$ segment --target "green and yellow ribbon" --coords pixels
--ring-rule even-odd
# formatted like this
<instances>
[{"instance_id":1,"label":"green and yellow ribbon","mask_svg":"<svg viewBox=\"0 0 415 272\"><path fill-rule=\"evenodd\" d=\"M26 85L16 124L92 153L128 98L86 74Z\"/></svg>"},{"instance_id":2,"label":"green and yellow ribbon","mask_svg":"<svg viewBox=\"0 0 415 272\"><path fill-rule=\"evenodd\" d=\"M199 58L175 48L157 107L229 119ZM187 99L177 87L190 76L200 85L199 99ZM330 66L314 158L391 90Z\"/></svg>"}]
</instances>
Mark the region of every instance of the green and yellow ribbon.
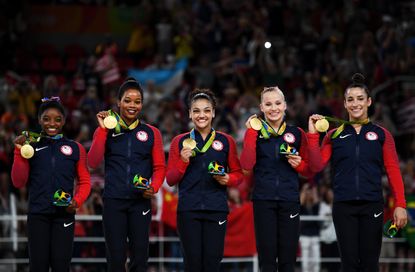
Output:
<instances>
[{"instance_id":1,"label":"green and yellow ribbon","mask_svg":"<svg viewBox=\"0 0 415 272\"><path fill-rule=\"evenodd\" d=\"M208 140L202 148L203 149L200 149L196 146L192 151L192 156L195 156L197 151L197 153L204 153L209 149L212 144L214 140L216 135L216 131L212 128L211 135ZM196 141L195 138L195 134L194 127L190 132L190 138L191 138Z\"/></svg>"},{"instance_id":2,"label":"green and yellow ribbon","mask_svg":"<svg viewBox=\"0 0 415 272\"><path fill-rule=\"evenodd\" d=\"M140 121L139 119L136 119L132 124L128 125L125 122L117 112L110 110L108 112L110 115L111 116L115 117L117 121L117 124L115 128L114 129L116 133L120 133L121 131L121 129L128 130L132 130L136 128L139 125Z\"/></svg>"},{"instance_id":3,"label":"green and yellow ribbon","mask_svg":"<svg viewBox=\"0 0 415 272\"><path fill-rule=\"evenodd\" d=\"M276 132L275 129L264 120L262 118L258 118L261 122L262 123L262 127L260 131L264 139L268 139L272 136L276 136L274 137L280 136L283 134L286 128L286 122L284 121L280 126Z\"/></svg>"},{"instance_id":4,"label":"green and yellow ribbon","mask_svg":"<svg viewBox=\"0 0 415 272\"><path fill-rule=\"evenodd\" d=\"M360 121L348 121L341 119L338 118L325 116L324 118L328 121L331 122L339 123L341 124L334 132L331 137L333 139L337 138L341 133L342 132L344 131L345 125L361 124L364 125L369 123L370 121L370 119L368 118L364 120Z\"/></svg>"}]
</instances>

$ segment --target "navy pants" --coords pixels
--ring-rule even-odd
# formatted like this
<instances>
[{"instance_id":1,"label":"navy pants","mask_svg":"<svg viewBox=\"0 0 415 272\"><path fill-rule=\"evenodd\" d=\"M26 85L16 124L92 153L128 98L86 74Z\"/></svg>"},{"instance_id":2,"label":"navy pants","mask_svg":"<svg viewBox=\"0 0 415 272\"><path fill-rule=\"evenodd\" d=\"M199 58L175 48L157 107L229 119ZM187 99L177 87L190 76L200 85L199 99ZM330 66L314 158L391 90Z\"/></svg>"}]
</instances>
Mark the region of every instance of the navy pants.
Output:
<instances>
[{"instance_id":1,"label":"navy pants","mask_svg":"<svg viewBox=\"0 0 415 272\"><path fill-rule=\"evenodd\" d=\"M185 269L186 272L220 272L220 263L222 259L224 250L224 244L227 222L227 212L205 211L183 211L177 213L177 226L183 252Z\"/></svg>"},{"instance_id":2,"label":"navy pants","mask_svg":"<svg viewBox=\"0 0 415 272\"><path fill-rule=\"evenodd\" d=\"M300 202L294 202L258 200L254 200L253 203L255 230L257 248L260 270L262 272L273 272L277 271L292 272L295 270L295 266L299 235L299 218Z\"/></svg>"},{"instance_id":3,"label":"navy pants","mask_svg":"<svg viewBox=\"0 0 415 272\"><path fill-rule=\"evenodd\" d=\"M51 268L53 272L69 272L72 255L75 219L73 214L63 212L58 214L28 214L27 224L28 234L29 263L30 271L33 272L49 272L49 268Z\"/></svg>"},{"instance_id":4,"label":"navy pants","mask_svg":"<svg viewBox=\"0 0 415 272\"><path fill-rule=\"evenodd\" d=\"M104 198L103 219L103 225L106 244L106 250L108 266L108 271L114 272L125 271L127 256L127 237L128 239L128 245L130 261L128 271L135 272L143 272L147 271L147 266L149 246L149 232L151 220L151 204L150 200L144 199L118 199Z\"/></svg>"},{"instance_id":5,"label":"navy pants","mask_svg":"<svg viewBox=\"0 0 415 272\"><path fill-rule=\"evenodd\" d=\"M379 271L379 261L382 239L383 215L383 201L377 202L355 201L335 202L333 205L333 217L340 253L342 271L347 272L361 271L374 272Z\"/></svg>"}]
</instances>

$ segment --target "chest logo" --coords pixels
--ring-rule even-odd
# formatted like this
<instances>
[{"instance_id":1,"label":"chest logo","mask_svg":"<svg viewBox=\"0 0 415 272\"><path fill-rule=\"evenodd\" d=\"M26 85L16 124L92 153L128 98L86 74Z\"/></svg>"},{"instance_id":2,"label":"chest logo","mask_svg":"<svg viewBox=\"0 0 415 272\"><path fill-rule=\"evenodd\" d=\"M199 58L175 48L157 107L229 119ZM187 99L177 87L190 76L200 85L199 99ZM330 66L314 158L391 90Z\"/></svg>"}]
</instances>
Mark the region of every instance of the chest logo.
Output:
<instances>
[{"instance_id":1,"label":"chest logo","mask_svg":"<svg viewBox=\"0 0 415 272\"><path fill-rule=\"evenodd\" d=\"M140 141L144 142L148 140L148 136L147 132L143 131L138 131L136 135L137 139Z\"/></svg>"},{"instance_id":2,"label":"chest logo","mask_svg":"<svg viewBox=\"0 0 415 272\"><path fill-rule=\"evenodd\" d=\"M374 132L368 132L365 134L365 138L370 141L373 141L378 139L378 135Z\"/></svg>"},{"instance_id":3,"label":"chest logo","mask_svg":"<svg viewBox=\"0 0 415 272\"><path fill-rule=\"evenodd\" d=\"M60 151L65 155L70 156L73 152L72 148L71 147L67 145L63 145L62 147L61 145Z\"/></svg>"},{"instance_id":4,"label":"chest logo","mask_svg":"<svg viewBox=\"0 0 415 272\"><path fill-rule=\"evenodd\" d=\"M283 136L284 141L291 144L295 142L296 138L295 137L292 133L285 133Z\"/></svg>"},{"instance_id":5,"label":"chest logo","mask_svg":"<svg viewBox=\"0 0 415 272\"><path fill-rule=\"evenodd\" d=\"M217 140L215 140L212 144L213 149L217 150L215 151L219 151L223 150L223 143L221 141Z\"/></svg>"}]
</instances>

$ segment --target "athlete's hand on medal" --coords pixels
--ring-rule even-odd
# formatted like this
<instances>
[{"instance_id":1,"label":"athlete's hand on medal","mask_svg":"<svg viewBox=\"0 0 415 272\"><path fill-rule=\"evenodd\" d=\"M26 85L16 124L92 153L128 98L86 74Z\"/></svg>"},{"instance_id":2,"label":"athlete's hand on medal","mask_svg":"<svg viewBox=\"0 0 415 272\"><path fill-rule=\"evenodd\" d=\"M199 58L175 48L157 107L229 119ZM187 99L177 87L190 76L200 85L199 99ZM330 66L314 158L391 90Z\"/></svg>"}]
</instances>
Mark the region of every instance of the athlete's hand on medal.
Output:
<instances>
[{"instance_id":1,"label":"athlete's hand on medal","mask_svg":"<svg viewBox=\"0 0 415 272\"><path fill-rule=\"evenodd\" d=\"M394 222L399 229L404 228L408 221L407 210L401 207L397 207L394 209L393 220Z\"/></svg>"},{"instance_id":2,"label":"athlete's hand on medal","mask_svg":"<svg viewBox=\"0 0 415 272\"><path fill-rule=\"evenodd\" d=\"M101 111L96 114L97 120L99 124L100 127L102 128L106 128L104 124L104 119L108 116L110 115L108 111Z\"/></svg>"},{"instance_id":3,"label":"athlete's hand on medal","mask_svg":"<svg viewBox=\"0 0 415 272\"><path fill-rule=\"evenodd\" d=\"M190 159L190 158L192 155L192 149L189 147L184 146L181 150L180 155L182 161L186 163L188 163Z\"/></svg>"},{"instance_id":4,"label":"athlete's hand on medal","mask_svg":"<svg viewBox=\"0 0 415 272\"><path fill-rule=\"evenodd\" d=\"M288 163L292 166L290 167L297 168L300 164L302 159L301 156L297 155L289 154L290 155L286 155L286 156Z\"/></svg>"},{"instance_id":5,"label":"athlete's hand on medal","mask_svg":"<svg viewBox=\"0 0 415 272\"><path fill-rule=\"evenodd\" d=\"M150 199L155 195L154 188L150 186L149 188L143 191L143 197L149 199Z\"/></svg>"},{"instance_id":6,"label":"athlete's hand on medal","mask_svg":"<svg viewBox=\"0 0 415 272\"><path fill-rule=\"evenodd\" d=\"M315 126L317 121L326 118L322 115L316 114L314 114L309 117L308 129L309 133L316 133L318 132Z\"/></svg>"},{"instance_id":7,"label":"athlete's hand on medal","mask_svg":"<svg viewBox=\"0 0 415 272\"><path fill-rule=\"evenodd\" d=\"M26 137L23 135L21 135L17 137L14 141L15 146L19 149L23 146L21 145L24 145L26 141Z\"/></svg>"},{"instance_id":8,"label":"athlete's hand on medal","mask_svg":"<svg viewBox=\"0 0 415 272\"><path fill-rule=\"evenodd\" d=\"M247 120L245 124L248 129L251 128L252 128L252 127L250 123L253 118L257 118L257 115L255 114L253 115L251 115Z\"/></svg>"},{"instance_id":9,"label":"athlete's hand on medal","mask_svg":"<svg viewBox=\"0 0 415 272\"><path fill-rule=\"evenodd\" d=\"M226 172L224 175L212 175L215 180L222 185L227 185L227 184L229 180L229 176Z\"/></svg>"},{"instance_id":10,"label":"athlete's hand on medal","mask_svg":"<svg viewBox=\"0 0 415 272\"><path fill-rule=\"evenodd\" d=\"M69 206L66 207L66 211L69 213L73 213L72 214L76 213L76 211L78 207L78 203L73 199L72 199Z\"/></svg>"}]
</instances>

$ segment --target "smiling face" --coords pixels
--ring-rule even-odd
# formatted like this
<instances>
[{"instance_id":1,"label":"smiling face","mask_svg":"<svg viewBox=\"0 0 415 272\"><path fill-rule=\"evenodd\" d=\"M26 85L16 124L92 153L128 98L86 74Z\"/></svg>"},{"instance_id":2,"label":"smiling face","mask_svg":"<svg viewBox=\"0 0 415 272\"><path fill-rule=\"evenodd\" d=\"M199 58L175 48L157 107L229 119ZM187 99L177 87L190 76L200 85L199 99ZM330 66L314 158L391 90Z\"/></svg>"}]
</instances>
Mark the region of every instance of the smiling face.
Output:
<instances>
[{"instance_id":1,"label":"smiling face","mask_svg":"<svg viewBox=\"0 0 415 272\"><path fill-rule=\"evenodd\" d=\"M283 119L285 114L286 106L287 108L286 103L284 98L279 91L275 90L270 90L272 91L267 91L262 94L262 97L260 107L261 111L264 113L265 119L269 122L275 124L279 124Z\"/></svg>"},{"instance_id":2,"label":"smiling face","mask_svg":"<svg viewBox=\"0 0 415 272\"><path fill-rule=\"evenodd\" d=\"M141 95L139 91L135 89L129 89L124 92L124 93L119 102L118 100L118 106L120 110L120 115L124 121L128 124L132 123L137 119L138 115L141 111L142 107L142 99Z\"/></svg>"},{"instance_id":3,"label":"smiling face","mask_svg":"<svg viewBox=\"0 0 415 272\"><path fill-rule=\"evenodd\" d=\"M43 132L52 137L60 133L65 123L65 120L63 115L58 109L54 108L47 108L41 115L39 119L39 123L41 127Z\"/></svg>"},{"instance_id":4,"label":"smiling face","mask_svg":"<svg viewBox=\"0 0 415 272\"><path fill-rule=\"evenodd\" d=\"M199 131L206 130L210 130L212 125L212 119L213 119L215 115L215 111L212 104L209 100L204 98L200 98L192 102L191 107L189 111L189 116L194 124L196 129Z\"/></svg>"},{"instance_id":5,"label":"smiling face","mask_svg":"<svg viewBox=\"0 0 415 272\"><path fill-rule=\"evenodd\" d=\"M372 103L371 99L368 95L363 88L358 87L354 87L348 89L345 94L344 106L347 111L349 115L349 120L353 120L355 121L360 120L364 120L368 118L368 108Z\"/></svg>"}]
</instances>

